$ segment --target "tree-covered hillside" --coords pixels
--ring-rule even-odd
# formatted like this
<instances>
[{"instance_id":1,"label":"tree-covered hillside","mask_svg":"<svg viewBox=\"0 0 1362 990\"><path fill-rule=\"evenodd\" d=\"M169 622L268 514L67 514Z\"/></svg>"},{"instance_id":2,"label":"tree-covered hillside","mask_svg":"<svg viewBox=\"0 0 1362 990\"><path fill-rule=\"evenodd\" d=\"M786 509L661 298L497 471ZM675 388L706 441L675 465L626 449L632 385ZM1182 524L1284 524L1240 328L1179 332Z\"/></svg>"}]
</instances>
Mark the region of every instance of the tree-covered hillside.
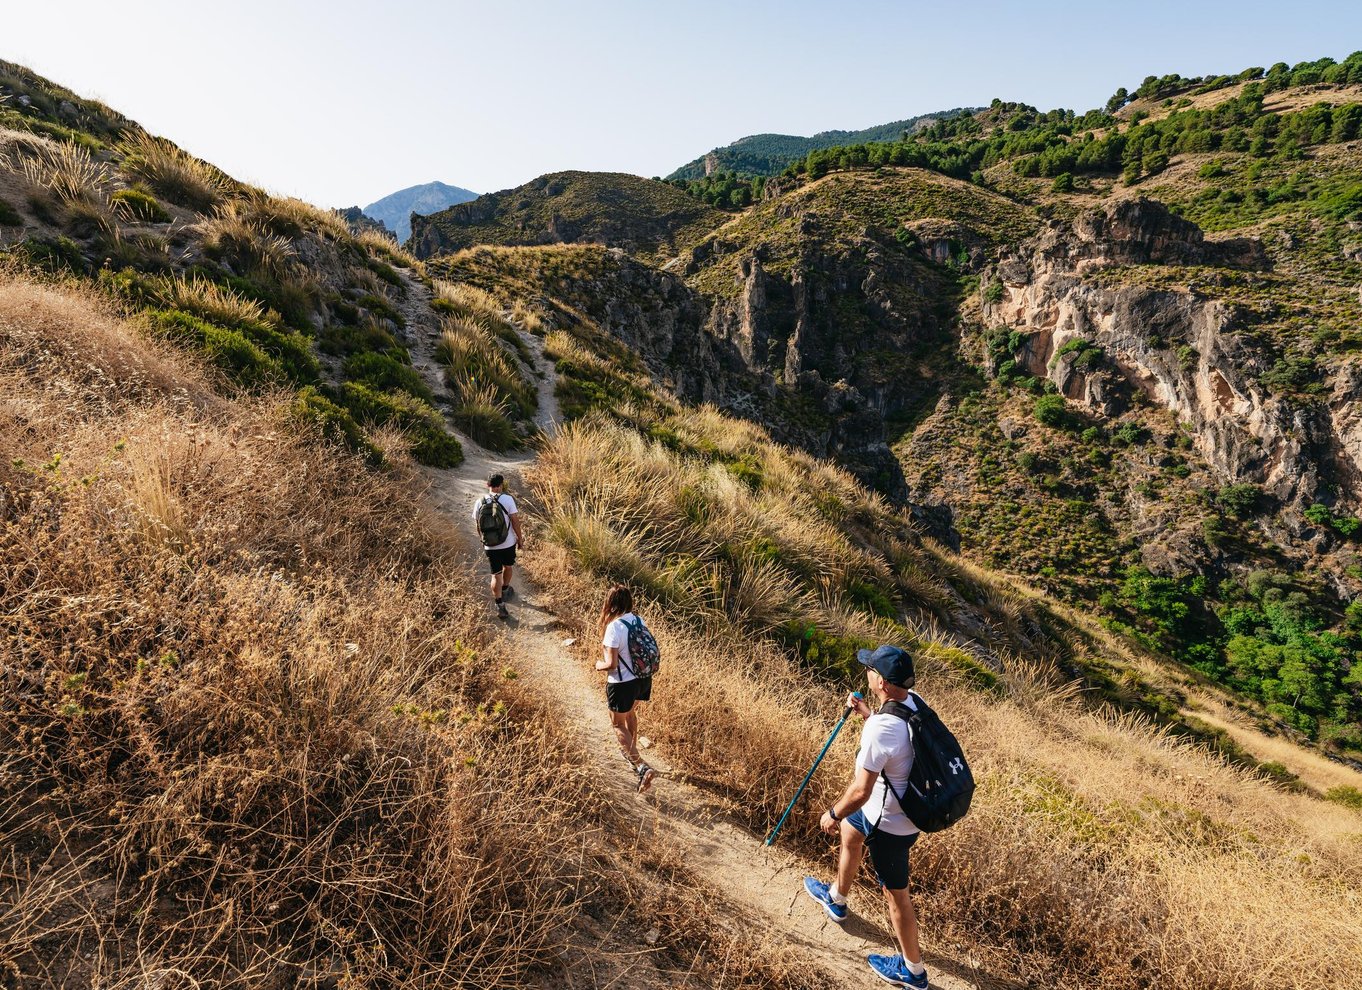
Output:
<instances>
[{"instance_id":1,"label":"tree-covered hillside","mask_svg":"<svg viewBox=\"0 0 1362 990\"><path fill-rule=\"evenodd\" d=\"M742 138L729 145L718 148L675 170L666 178L684 180L698 179L717 172L733 172L744 177L775 175L813 149L868 142L898 141L932 123L973 112L965 107L951 110L920 115L855 131L830 130L807 137L779 134L759 134Z\"/></svg>"}]
</instances>

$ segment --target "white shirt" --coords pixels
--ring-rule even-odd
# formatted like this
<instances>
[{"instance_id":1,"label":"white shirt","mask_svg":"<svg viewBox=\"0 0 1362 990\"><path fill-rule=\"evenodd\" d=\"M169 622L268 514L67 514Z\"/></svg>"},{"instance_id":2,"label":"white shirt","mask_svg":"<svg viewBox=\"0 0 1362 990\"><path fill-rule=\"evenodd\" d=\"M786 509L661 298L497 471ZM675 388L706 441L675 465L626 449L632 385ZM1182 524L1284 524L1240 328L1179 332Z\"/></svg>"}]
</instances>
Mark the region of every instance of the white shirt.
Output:
<instances>
[{"instance_id":1,"label":"white shirt","mask_svg":"<svg viewBox=\"0 0 1362 990\"><path fill-rule=\"evenodd\" d=\"M632 611L611 621L607 626L604 633L602 643L603 647L613 647L619 651L620 659L618 665L607 676L607 683L622 683L635 679L635 675L631 672L632 660L628 645L628 628L625 624L624 619L636 620L637 616Z\"/></svg>"},{"instance_id":2,"label":"white shirt","mask_svg":"<svg viewBox=\"0 0 1362 990\"><path fill-rule=\"evenodd\" d=\"M919 831L903 811L893 794L886 789L882 772L889 777L895 791L902 794L906 791L914 756L911 732L905 721L893 715L876 713L866 719L862 732L856 766L876 774L876 781L870 797L861 810L868 822L884 832L897 835L908 835ZM916 711L916 706L910 693L904 704Z\"/></svg>"},{"instance_id":3,"label":"white shirt","mask_svg":"<svg viewBox=\"0 0 1362 990\"><path fill-rule=\"evenodd\" d=\"M503 492L498 496L508 517L508 531L507 540L497 545L484 548L491 550L501 550L515 546L517 542L514 526L510 522L509 517L517 514L517 509L515 501L512 496ZM472 515L475 525L478 523L481 506L487 495L479 497L473 508Z\"/></svg>"}]
</instances>

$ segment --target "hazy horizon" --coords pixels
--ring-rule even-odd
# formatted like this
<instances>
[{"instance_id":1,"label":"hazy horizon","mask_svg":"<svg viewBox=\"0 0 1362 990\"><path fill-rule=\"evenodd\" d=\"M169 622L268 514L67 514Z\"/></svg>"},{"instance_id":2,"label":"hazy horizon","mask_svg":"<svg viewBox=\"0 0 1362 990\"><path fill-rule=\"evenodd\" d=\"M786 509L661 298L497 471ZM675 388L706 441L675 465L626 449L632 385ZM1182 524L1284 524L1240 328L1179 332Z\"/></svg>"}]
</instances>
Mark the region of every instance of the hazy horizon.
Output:
<instances>
[{"instance_id":1,"label":"hazy horizon","mask_svg":"<svg viewBox=\"0 0 1362 990\"><path fill-rule=\"evenodd\" d=\"M1153 0L1133 15L1111 10L1070 11L1060 3L976 5L965 18L937 4L860 2L832 12L807 1L729 6L705 1L682 10L598 0L566 7L541 1L489 5L403 0L378 13L365 3L242 0L233 10L155 0L112 6L81 0L8 10L0 55L109 105L244 180L328 206L365 205L409 186L436 180L482 193L513 187L543 173L571 169L663 175L710 150L751 134L853 130L958 106L987 105L994 97L1082 111L1102 104L1120 85L1133 89L1147 75L1237 72L1248 66L1345 56L1362 45L1362 10L1331 3L1305 3L1287 23L1265 3L1189 5Z\"/></svg>"}]
</instances>

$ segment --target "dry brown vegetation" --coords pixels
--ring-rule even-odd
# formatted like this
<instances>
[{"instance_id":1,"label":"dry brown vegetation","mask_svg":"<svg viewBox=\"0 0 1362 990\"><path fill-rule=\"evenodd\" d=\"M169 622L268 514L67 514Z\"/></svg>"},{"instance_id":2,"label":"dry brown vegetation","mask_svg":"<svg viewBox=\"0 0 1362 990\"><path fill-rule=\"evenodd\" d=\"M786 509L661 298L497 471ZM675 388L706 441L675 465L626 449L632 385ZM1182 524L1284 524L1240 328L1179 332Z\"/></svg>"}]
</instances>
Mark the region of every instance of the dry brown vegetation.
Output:
<instances>
[{"instance_id":1,"label":"dry brown vegetation","mask_svg":"<svg viewBox=\"0 0 1362 990\"><path fill-rule=\"evenodd\" d=\"M764 442L760 430L708 410L678 412L639 428L626 409L619 420L588 418L548 443L530 480L555 547L551 582L560 588L564 612L590 616L603 579L627 579L646 595L641 610L660 637L665 662L644 726L687 778L710 789L760 834L771 826L832 725L844 687L802 664L765 632L794 611L852 638L860 633L919 646L919 686L961 736L981 784L971 816L953 830L923 839L915 855L916 882L929 949L979 959L985 971L1012 973L1039 986L1200 988L1357 987L1362 969L1362 814L1314 798L1284 793L1202 749L1185 745L1141 720L1083 701L1050 663L1009 659L1008 670L984 691L959 663L959 644L936 643L925 620L914 635L848 609L842 591L850 574L886 581L888 561L911 560L918 608L946 607L966 587L1000 627L1027 614L1023 600L989 587L977 572L956 571L928 545L904 539L895 556L876 544L893 519L873 497L844 503L853 486L839 472ZM804 808L823 809L840 790L854 754L855 732L840 737L825 772L815 778ZM812 570L803 585L715 547L768 547L781 565ZM826 848L809 813L786 837L812 852ZM755 488L737 480L727 466L745 461L763 469ZM877 910L868 890L853 905ZM843 505L819 504L831 492Z\"/></svg>"},{"instance_id":2,"label":"dry brown vegetation","mask_svg":"<svg viewBox=\"0 0 1362 990\"><path fill-rule=\"evenodd\" d=\"M425 523L419 488L401 464L382 476L291 428L280 396L227 401L213 393L208 376L184 356L140 337L95 296L5 273L0 278L0 842L0 963L7 987L305 985L475 987L519 985L557 972L556 985L583 985L600 968L617 973L649 955L658 971L726 987L783 986L771 949L711 931L703 898L656 842L623 836L635 872L621 873L608 818L599 817L586 762L520 683L486 660L452 548ZM639 920L659 929L656 948L627 942ZM606 958L623 937L628 960Z\"/></svg>"}]
</instances>

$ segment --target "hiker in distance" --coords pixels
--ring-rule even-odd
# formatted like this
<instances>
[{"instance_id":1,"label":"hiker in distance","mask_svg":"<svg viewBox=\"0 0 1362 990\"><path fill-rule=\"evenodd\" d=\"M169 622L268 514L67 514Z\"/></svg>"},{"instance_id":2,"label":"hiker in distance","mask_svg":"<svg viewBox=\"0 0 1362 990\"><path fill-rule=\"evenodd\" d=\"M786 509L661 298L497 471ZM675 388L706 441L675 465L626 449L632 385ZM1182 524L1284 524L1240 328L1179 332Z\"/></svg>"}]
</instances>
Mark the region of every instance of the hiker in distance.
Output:
<instances>
[{"instance_id":1,"label":"hiker in distance","mask_svg":"<svg viewBox=\"0 0 1362 990\"><path fill-rule=\"evenodd\" d=\"M638 704L651 700L652 680L658 665L658 650L655 640L640 617L634 613L633 595L627 586L617 584L607 592L600 614L599 629L602 638L603 658L595 663L596 670L607 672L606 698L611 720L623 755L637 777L637 789L641 793L650 789L657 772L644 761L638 752Z\"/></svg>"},{"instance_id":2,"label":"hiker in distance","mask_svg":"<svg viewBox=\"0 0 1362 990\"><path fill-rule=\"evenodd\" d=\"M513 596L512 579L517 547L523 540L517 506L513 497L504 492L505 481L502 474L494 473L487 480L488 494L479 498L473 509L473 518L481 538L491 571L490 590L500 618L506 620L509 616L504 600Z\"/></svg>"},{"instance_id":3,"label":"hiker in distance","mask_svg":"<svg viewBox=\"0 0 1362 990\"><path fill-rule=\"evenodd\" d=\"M829 835L841 835L836 877L830 885L810 876L804 879L805 891L840 925L848 916L847 899L867 848L879 882L887 899L890 921L901 953L892 955L871 954L867 960L874 973L891 984L925 990L929 985L920 949L916 913L908 892L909 852L918 837L919 829L905 814L896 795L906 794L914 756L913 738L906 720L883 710L874 713L866 701L850 694L846 704L865 719L853 779L841 797L821 815L820 828ZM895 702L916 712L918 706L909 689L915 684L913 657L895 646L883 645L873 651L859 650L858 659L865 668L871 694L883 704Z\"/></svg>"}]
</instances>

